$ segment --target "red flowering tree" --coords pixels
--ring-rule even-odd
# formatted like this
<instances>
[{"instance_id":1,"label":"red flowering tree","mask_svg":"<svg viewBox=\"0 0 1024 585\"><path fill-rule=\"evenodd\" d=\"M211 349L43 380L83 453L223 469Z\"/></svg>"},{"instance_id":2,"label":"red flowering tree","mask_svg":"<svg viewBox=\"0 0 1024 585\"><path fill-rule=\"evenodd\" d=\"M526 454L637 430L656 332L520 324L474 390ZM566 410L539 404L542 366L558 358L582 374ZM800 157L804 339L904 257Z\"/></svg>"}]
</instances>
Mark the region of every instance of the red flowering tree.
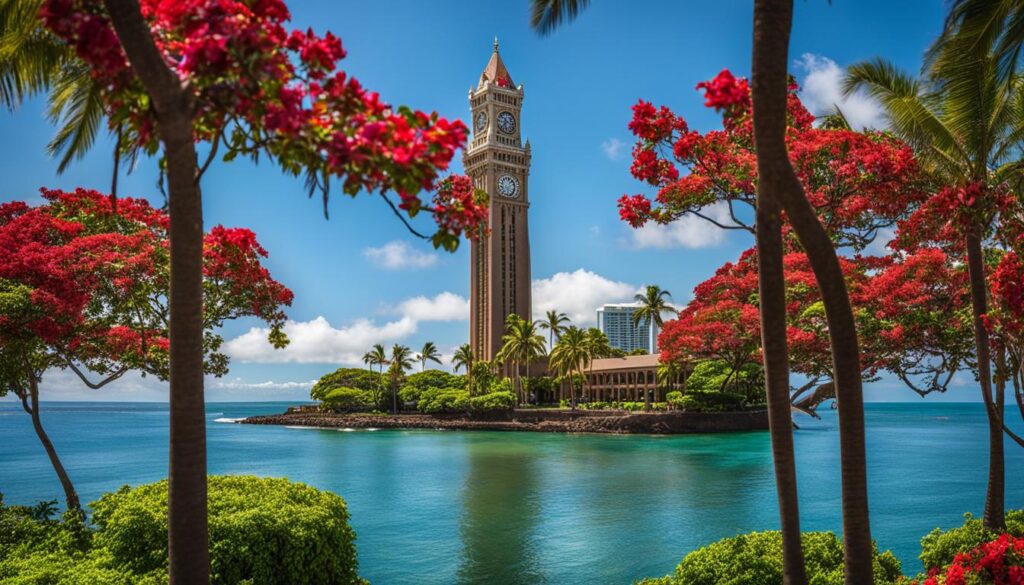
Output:
<instances>
[{"instance_id":1,"label":"red flowering tree","mask_svg":"<svg viewBox=\"0 0 1024 585\"><path fill-rule=\"evenodd\" d=\"M697 84L705 93L705 105L721 113L723 129L701 133L690 129L685 119L664 106L657 107L642 100L633 106L633 118L628 127L638 139L633 151L632 175L657 190L654 201L642 194L622 196L619 201L620 218L637 228L649 221L667 223L691 213L724 229L754 230L751 220L756 198L757 169L752 126L750 91L747 81L723 70L715 79ZM792 164L812 206L836 245L861 250L873 241L881 229L892 227L926 198L923 181L911 149L906 144L880 132L814 127L814 119L799 101L794 83L788 95L787 146ZM709 208L716 205L727 208L727 214L709 214Z\"/></svg>"},{"instance_id":2,"label":"red flowering tree","mask_svg":"<svg viewBox=\"0 0 1024 585\"><path fill-rule=\"evenodd\" d=\"M724 362L736 373L745 366L762 363L757 254L753 248L744 252L735 263L727 263L716 271L716 275L695 287L693 300L681 311L678 318L665 323L658 339L662 362L713 360ZM833 396L830 352L826 324L819 292L805 254L792 251L784 256L786 299L786 335L793 370L806 380L801 386L791 389L793 407L814 417L817 404ZM851 290L859 293L869 282L868 263L844 258L843 265Z\"/></svg>"},{"instance_id":3,"label":"red flowering tree","mask_svg":"<svg viewBox=\"0 0 1024 585\"><path fill-rule=\"evenodd\" d=\"M73 486L41 424L39 395L44 373L53 368L70 369L89 387L97 390L133 369L165 380L168 375L168 297L169 291L168 216L141 199L121 199L115 210L108 195L80 189L73 192L42 190L46 203L33 208L20 201L0 205L0 246L6 251L0 261L0 395L14 393L26 410L63 486L68 509L76 512L81 508ZM267 255L250 230L215 226L204 238L204 285L207 290L203 310L205 373L220 376L227 372L228 358L219 351L223 340L217 330L230 319L252 316L265 320L271 327L270 341L278 348L288 342L281 330L285 320L283 307L291 304L293 294L273 278L261 262Z\"/></svg>"},{"instance_id":4,"label":"red flowering tree","mask_svg":"<svg viewBox=\"0 0 1024 585\"><path fill-rule=\"evenodd\" d=\"M486 197L453 180L439 202L420 199L419 192L433 188L466 138L465 125L404 107L392 107L336 66L345 53L337 36L288 29L289 11L280 0L116 0L47 0L40 14L47 27L71 47L92 72L111 122L123 128L124 147L155 153L161 147L167 178L171 247L170 374L169 574L171 583L203 583L209 581L202 363L202 208L200 178L222 148L224 159L264 156L291 174L304 176L311 193L320 192L326 204L333 185L351 197L363 192L378 194L402 221L423 211L432 212L439 228L431 238L436 246L451 250L458 245L461 228L471 237L479 236ZM208 156L200 164L195 143L209 142Z\"/></svg>"}]
</instances>

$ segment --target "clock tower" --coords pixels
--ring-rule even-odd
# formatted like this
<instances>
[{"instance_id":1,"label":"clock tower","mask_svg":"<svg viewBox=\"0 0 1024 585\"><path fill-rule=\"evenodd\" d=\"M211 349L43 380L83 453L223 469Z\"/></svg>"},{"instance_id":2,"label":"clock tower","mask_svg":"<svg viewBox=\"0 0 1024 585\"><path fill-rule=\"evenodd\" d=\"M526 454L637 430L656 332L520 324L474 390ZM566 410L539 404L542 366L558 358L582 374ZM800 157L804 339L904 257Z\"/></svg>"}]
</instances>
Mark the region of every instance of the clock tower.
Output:
<instances>
[{"instance_id":1,"label":"clock tower","mask_svg":"<svg viewBox=\"0 0 1024 585\"><path fill-rule=\"evenodd\" d=\"M490 200L488 226L490 231L489 236L471 244L471 282L470 343L476 359L493 360L500 349L506 317L513 312L526 319L531 319L531 285L528 219L528 178L531 156L529 143L523 144L521 133L521 112L524 95L523 85L515 85L499 54L496 38L493 53L475 88L469 91L473 131L472 138L463 160L465 171L476 187L488 192Z\"/></svg>"}]
</instances>

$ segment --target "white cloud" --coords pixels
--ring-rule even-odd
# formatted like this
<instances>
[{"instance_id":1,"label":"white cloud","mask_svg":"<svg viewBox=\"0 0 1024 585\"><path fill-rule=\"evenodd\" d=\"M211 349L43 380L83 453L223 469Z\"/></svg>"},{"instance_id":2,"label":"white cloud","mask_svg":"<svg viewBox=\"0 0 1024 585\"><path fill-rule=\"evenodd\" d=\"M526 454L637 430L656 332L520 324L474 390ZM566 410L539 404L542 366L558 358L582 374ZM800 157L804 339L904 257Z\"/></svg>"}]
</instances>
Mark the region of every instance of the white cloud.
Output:
<instances>
[{"instance_id":1,"label":"white cloud","mask_svg":"<svg viewBox=\"0 0 1024 585\"><path fill-rule=\"evenodd\" d=\"M363 250L364 257L378 267L389 270L412 269L422 269L434 266L438 260L438 255L434 253L424 252L414 248L404 241L396 240L387 243L380 247L370 247Z\"/></svg>"},{"instance_id":2,"label":"white cloud","mask_svg":"<svg viewBox=\"0 0 1024 585\"><path fill-rule=\"evenodd\" d=\"M630 301L638 288L634 285L611 280L595 273L581 268L573 272L559 272L546 279L535 279L532 284L532 298L534 318L542 318L549 309L566 313L576 326L593 326L596 321L596 309L606 303Z\"/></svg>"},{"instance_id":3,"label":"white cloud","mask_svg":"<svg viewBox=\"0 0 1024 585\"><path fill-rule=\"evenodd\" d=\"M241 378L235 378L231 380L215 380L210 386L217 389L238 390L280 390L309 389L318 380L312 380L303 382L299 381L279 382L269 381L253 383L243 381Z\"/></svg>"},{"instance_id":4,"label":"white cloud","mask_svg":"<svg viewBox=\"0 0 1024 585\"><path fill-rule=\"evenodd\" d=\"M806 72L801 85L800 98L811 113L817 116L831 113L837 105L854 129L871 128L883 128L885 124L884 114L881 106L874 100L865 94L859 92L847 97L843 95L842 89L843 69L827 57L807 53L795 62L796 67Z\"/></svg>"},{"instance_id":5,"label":"white cloud","mask_svg":"<svg viewBox=\"0 0 1024 585\"><path fill-rule=\"evenodd\" d=\"M608 159L613 160L619 159L622 153L623 147L626 145L620 140L614 137L601 142L601 150Z\"/></svg>"},{"instance_id":6,"label":"white cloud","mask_svg":"<svg viewBox=\"0 0 1024 585\"><path fill-rule=\"evenodd\" d=\"M649 222L640 229L631 230L633 245L638 248L656 248L660 249L677 248L702 248L720 245L726 240L726 231L699 217L688 214L671 223L665 225ZM723 224L731 223L727 205L722 202L703 209L702 213Z\"/></svg>"},{"instance_id":7,"label":"white cloud","mask_svg":"<svg viewBox=\"0 0 1024 585\"><path fill-rule=\"evenodd\" d=\"M398 319L379 324L368 319L360 319L341 327L334 327L322 316L306 322L288 321L283 330L291 342L284 349L276 350L267 342L268 328L254 327L247 332L225 343L224 350L231 358L244 362L273 363L339 363L353 365L359 364L365 351L375 343L388 344L397 342L416 333L419 322L467 320L469 315L468 301L461 296L448 292L443 292L431 298L423 296L411 298L384 312L398 315Z\"/></svg>"},{"instance_id":8,"label":"white cloud","mask_svg":"<svg viewBox=\"0 0 1024 585\"><path fill-rule=\"evenodd\" d=\"M450 292L443 292L432 298L419 296L408 299L399 304L394 312L417 321L447 321L468 320L469 314L469 301L463 297Z\"/></svg>"}]
</instances>

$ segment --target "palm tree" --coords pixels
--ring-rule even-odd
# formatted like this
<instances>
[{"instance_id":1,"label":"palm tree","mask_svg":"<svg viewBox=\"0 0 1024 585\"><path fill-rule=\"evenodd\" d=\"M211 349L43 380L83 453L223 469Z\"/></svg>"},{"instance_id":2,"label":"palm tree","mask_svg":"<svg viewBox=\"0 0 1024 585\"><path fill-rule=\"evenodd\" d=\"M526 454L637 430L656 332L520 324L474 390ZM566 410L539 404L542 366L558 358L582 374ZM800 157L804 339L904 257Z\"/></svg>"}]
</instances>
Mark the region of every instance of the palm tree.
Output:
<instances>
[{"instance_id":1,"label":"palm tree","mask_svg":"<svg viewBox=\"0 0 1024 585\"><path fill-rule=\"evenodd\" d=\"M439 364L442 363L440 359L441 355L436 346L433 342L428 341L423 346L418 356L418 359L421 363L421 371L424 371L426 366L427 361L433 361Z\"/></svg>"},{"instance_id":2,"label":"palm tree","mask_svg":"<svg viewBox=\"0 0 1024 585\"><path fill-rule=\"evenodd\" d=\"M555 346L551 353L550 365L559 372L561 376L568 376L570 380L570 401L572 409L576 409L575 382L574 378L577 373L581 376L589 360L589 347L586 332L574 326L570 326L563 334Z\"/></svg>"},{"instance_id":3,"label":"palm tree","mask_svg":"<svg viewBox=\"0 0 1024 585\"><path fill-rule=\"evenodd\" d=\"M569 323L570 319L565 313L561 313L555 310L548 310L544 319L538 322L539 327L549 331L548 349L549 353L553 349L555 339L559 337L566 327L563 323Z\"/></svg>"},{"instance_id":4,"label":"palm tree","mask_svg":"<svg viewBox=\"0 0 1024 585\"><path fill-rule=\"evenodd\" d=\"M849 66L845 87L847 93L864 90L884 106L891 131L912 145L923 167L944 184L961 186L972 183L998 185L1020 175L1021 163L1015 160L1024 132L1024 81L1014 77L1008 84L1002 83L999 74L1000 63L992 48L996 38L947 35L944 43L931 48L925 80L919 80L906 75L889 62L879 59ZM988 219L972 221L963 231L971 296L979 383L989 420L989 471L984 519L985 526L994 530L1005 530L1005 471L1002 414L996 406L1001 397L993 398L989 336L982 317L987 313L987 288L983 244L991 225Z\"/></svg>"},{"instance_id":5,"label":"palm tree","mask_svg":"<svg viewBox=\"0 0 1024 585\"><path fill-rule=\"evenodd\" d=\"M592 399L590 384L590 374L592 374L592 367L594 359L609 357L613 354L613 350L606 335L599 329L591 327L586 330L587 357L588 357L587 364L591 368L586 379L587 381L587 393L589 398Z\"/></svg>"},{"instance_id":6,"label":"palm tree","mask_svg":"<svg viewBox=\"0 0 1024 585\"><path fill-rule=\"evenodd\" d=\"M521 401L528 402L528 398L523 388L520 373L520 366L525 364L527 380L529 377L529 363L544 354L544 341L542 336L537 333L537 323L524 319L517 314L513 313L506 318L506 332L502 339L503 344L496 357L500 361L513 361L518 396Z\"/></svg>"},{"instance_id":7,"label":"palm tree","mask_svg":"<svg viewBox=\"0 0 1024 585\"><path fill-rule=\"evenodd\" d=\"M783 140L779 138L785 130L785 85L779 93L779 75L785 80L792 9L791 0L759 1L755 4L754 51L754 92L755 110L772 114L762 116L760 129L756 134L759 175L757 209L757 246L759 257L762 333L766 374L766 388L783 545L784 585L805 585L807 580L801 541L794 453L790 414L788 359L786 341L779 190L787 188L793 190L792 179L787 186L781 178L793 175ZM565 19L570 20L589 4L589 0L533 0L532 26L543 34L549 33ZM762 81L768 71L772 92L766 95ZM841 427L841 433L856 429L848 424ZM862 500L864 521L867 514L866 500ZM858 552L858 562L863 564L863 554ZM764 140L766 130L772 140ZM844 528L849 525L844 513ZM844 472L844 486L849 478ZM857 574L864 576L863 567ZM867 567L870 572L870 555Z\"/></svg>"},{"instance_id":8,"label":"palm tree","mask_svg":"<svg viewBox=\"0 0 1024 585\"><path fill-rule=\"evenodd\" d=\"M393 414L397 414L398 410L397 399L398 384L404 376L406 371L412 367L413 358L413 354L410 348L396 343L392 348L389 361L390 365L389 369L393 403Z\"/></svg>"},{"instance_id":9,"label":"palm tree","mask_svg":"<svg viewBox=\"0 0 1024 585\"><path fill-rule=\"evenodd\" d=\"M38 16L43 0L0 0L0 104L13 111L26 100L42 94L48 94L47 118L58 127L57 133L47 146L48 153L59 158L58 173L62 173L74 159L79 159L93 146L105 114L100 95L101 88L95 83L87 66L78 59L73 49L50 32L42 23ZM111 196L116 197L119 164L122 157L121 131L119 127L112 132L116 135Z\"/></svg>"},{"instance_id":10,"label":"palm tree","mask_svg":"<svg viewBox=\"0 0 1024 585\"><path fill-rule=\"evenodd\" d=\"M664 325L662 314L678 312L677 310L666 301L672 296L667 290L663 290L656 285L647 285L643 293L635 295L634 299L639 305L632 315L632 322L635 327L642 322L649 327L653 324L660 328ZM656 339L654 345L652 349L656 349Z\"/></svg>"},{"instance_id":11,"label":"palm tree","mask_svg":"<svg viewBox=\"0 0 1024 585\"><path fill-rule=\"evenodd\" d=\"M461 345L456 351L452 358L453 369L457 372L460 368L465 369L467 375L467 389L472 395L472 369L474 361L474 355L470 344L466 343Z\"/></svg>"},{"instance_id":12,"label":"palm tree","mask_svg":"<svg viewBox=\"0 0 1024 585\"><path fill-rule=\"evenodd\" d=\"M765 326L762 330L766 369L766 388L773 405L781 407L781 386L785 381L788 391L788 369L783 369L785 331L782 319L785 298L781 285L782 239L776 225L783 210L807 255L817 281L825 309L831 347L840 436L845 583L850 585L871 582L873 555L868 511L863 399L859 344L850 299L837 254L791 165L785 143L786 129L789 41L792 23L792 0L757 0L755 4L752 79L753 120L758 170L758 244L761 258L759 280L762 291L761 319ZM795 489L788 489L782 498L783 482L795 481L790 469L783 469L777 486L780 490L780 510L784 522L796 519ZM799 541L791 540L784 549L785 567L795 569L794 580L805 581L802 561L795 549ZM792 447L784 442L776 447L788 457ZM780 434L780 439L789 442L792 436ZM795 539L792 528L786 535Z\"/></svg>"},{"instance_id":13,"label":"palm tree","mask_svg":"<svg viewBox=\"0 0 1024 585\"><path fill-rule=\"evenodd\" d=\"M374 365L379 366L378 379L378 394L374 401L374 405L379 405L382 396L383 376L383 367L389 363L385 349L382 344L375 344L370 351L363 355L363 361L372 367Z\"/></svg>"},{"instance_id":14,"label":"palm tree","mask_svg":"<svg viewBox=\"0 0 1024 585\"><path fill-rule=\"evenodd\" d=\"M682 367L681 363L677 361L670 361L666 362L659 362L656 373L658 383L666 389L666 393L674 391L674 382L678 377Z\"/></svg>"}]
</instances>

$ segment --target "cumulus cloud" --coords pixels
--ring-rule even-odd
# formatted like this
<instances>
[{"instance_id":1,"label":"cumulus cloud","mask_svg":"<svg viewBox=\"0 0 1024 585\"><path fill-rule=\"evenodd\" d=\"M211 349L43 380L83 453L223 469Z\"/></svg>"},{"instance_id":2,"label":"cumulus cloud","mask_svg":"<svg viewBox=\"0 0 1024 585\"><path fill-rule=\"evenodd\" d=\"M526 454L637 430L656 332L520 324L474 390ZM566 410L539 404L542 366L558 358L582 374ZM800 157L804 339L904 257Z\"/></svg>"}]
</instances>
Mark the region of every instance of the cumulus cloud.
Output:
<instances>
[{"instance_id":1,"label":"cumulus cloud","mask_svg":"<svg viewBox=\"0 0 1024 585\"><path fill-rule=\"evenodd\" d=\"M626 145L620 140L614 137L602 142L601 149L606 157L611 160L616 160L620 158L623 148Z\"/></svg>"},{"instance_id":2,"label":"cumulus cloud","mask_svg":"<svg viewBox=\"0 0 1024 585\"><path fill-rule=\"evenodd\" d=\"M468 299L450 292L443 292L432 298L419 296L408 299L399 304L395 312L417 321L447 321L468 320L469 314L469 303Z\"/></svg>"},{"instance_id":3,"label":"cumulus cloud","mask_svg":"<svg viewBox=\"0 0 1024 585\"><path fill-rule=\"evenodd\" d=\"M801 56L795 63L796 67L806 72L801 85L800 98L811 113L817 116L831 114L837 106L855 129L872 128L883 128L885 124L884 113L881 106L869 96L859 92L847 97L843 96L842 87L843 69L830 59L823 56L808 53Z\"/></svg>"},{"instance_id":4,"label":"cumulus cloud","mask_svg":"<svg viewBox=\"0 0 1024 585\"><path fill-rule=\"evenodd\" d=\"M433 267L438 262L438 254L420 251L414 248L404 241L396 240L387 243L380 247L368 247L363 250L363 256L376 266L387 270L418 269Z\"/></svg>"},{"instance_id":5,"label":"cumulus cloud","mask_svg":"<svg viewBox=\"0 0 1024 585\"><path fill-rule=\"evenodd\" d=\"M573 272L559 272L546 279L535 279L532 284L532 298L534 318L543 318L548 309L566 313L577 326L593 326L596 321L596 310L604 304L631 300L638 287L627 283L611 280L593 272L581 268Z\"/></svg>"},{"instance_id":6,"label":"cumulus cloud","mask_svg":"<svg viewBox=\"0 0 1024 585\"><path fill-rule=\"evenodd\" d=\"M407 299L386 312L396 314L399 318L380 324L368 319L359 319L347 325L335 327L322 316L303 322L289 320L283 328L291 343L283 349L276 350L267 342L268 328L255 326L245 333L225 343L224 350L231 358L244 362L273 363L329 363L358 364L366 349L377 343L386 344L397 342L416 333L419 322L432 321L455 321L468 319L468 300L449 292L443 292L431 298L423 296Z\"/></svg>"},{"instance_id":7,"label":"cumulus cloud","mask_svg":"<svg viewBox=\"0 0 1024 585\"><path fill-rule=\"evenodd\" d=\"M659 249L680 248L703 248L716 246L726 242L726 231L701 218L688 214L669 224L662 225L651 222L639 229L631 230L633 245L638 248L655 248ZM727 205L720 203L703 209L702 213L721 223L731 223Z\"/></svg>"}]
</instances>

